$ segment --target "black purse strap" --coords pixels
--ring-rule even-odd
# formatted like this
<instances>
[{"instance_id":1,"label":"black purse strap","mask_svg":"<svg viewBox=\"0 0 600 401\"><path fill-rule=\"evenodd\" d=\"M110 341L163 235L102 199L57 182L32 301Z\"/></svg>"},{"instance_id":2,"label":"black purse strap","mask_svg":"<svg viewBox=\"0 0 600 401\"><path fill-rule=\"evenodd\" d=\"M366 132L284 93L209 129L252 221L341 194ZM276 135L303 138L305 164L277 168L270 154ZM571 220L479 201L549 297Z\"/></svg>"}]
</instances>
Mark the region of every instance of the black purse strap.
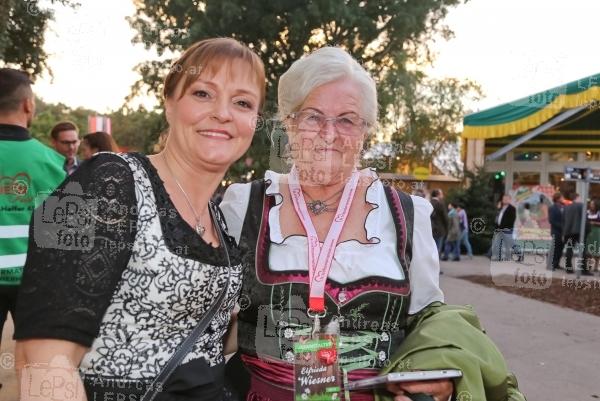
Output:
<instances>
[{"instance_id":1,"label":"black purse strap","mask_svg":"<svg viewBox=\"0 0 600 401\"><path fill-rule=\"evenodd\" d=\"M227 294L230 282L231 272L231 262L227 245L222 232L222 227L220 223L217 219L211 205L209 205L209 209L221 244L225 252L228 264L227 281L216 300L189 335L180 345L150 385L141 399L141 401L152 401L158 394L174 371L181 363L191 350L198 339L206 329L210 322L222 305L223 301Z\"/></svg>"}]
</instances>

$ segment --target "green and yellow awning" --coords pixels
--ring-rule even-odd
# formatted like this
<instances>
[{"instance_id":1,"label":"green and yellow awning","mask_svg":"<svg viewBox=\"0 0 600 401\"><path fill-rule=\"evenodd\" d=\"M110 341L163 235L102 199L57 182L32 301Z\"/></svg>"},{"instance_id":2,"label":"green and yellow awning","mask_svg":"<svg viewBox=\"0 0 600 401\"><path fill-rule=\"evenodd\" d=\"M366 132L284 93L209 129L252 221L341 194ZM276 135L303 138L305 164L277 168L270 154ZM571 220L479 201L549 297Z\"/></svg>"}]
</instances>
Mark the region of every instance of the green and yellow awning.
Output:
<instances>
[{"instance_id":1,"label":"green and yellow awning","mask_svg":"<svg viewBox=\"0 0 600 401\"><path fill-rule=\"evenodd\" d=\"M579 80L528 96L524 98L489 109L469 115L464 118L464 129L461 137L468 139L486 139L507 137L522 134L537 127L566 110L590 104L590 112L600 110L600 73ZM594 126L594 133L600 133L600 127Z\"/></svg>"},{"instance_id":2,"label":"green and yellow awning","mask_svg":"<svg viewBox=\"0 0 600 401\"><path fill-rule=\"evenodd\" d=\"M596 109L587 109L564 122L554 126L548 130L528 140L524 143L518 146L519 151L540 151L563 152L572 152L587 151L600 152L600 108ZM489 154L502 148L519 139L524 134L509 135L509 136L487 139L485 142L485 151Z\"/></svg>"}]
</instances>

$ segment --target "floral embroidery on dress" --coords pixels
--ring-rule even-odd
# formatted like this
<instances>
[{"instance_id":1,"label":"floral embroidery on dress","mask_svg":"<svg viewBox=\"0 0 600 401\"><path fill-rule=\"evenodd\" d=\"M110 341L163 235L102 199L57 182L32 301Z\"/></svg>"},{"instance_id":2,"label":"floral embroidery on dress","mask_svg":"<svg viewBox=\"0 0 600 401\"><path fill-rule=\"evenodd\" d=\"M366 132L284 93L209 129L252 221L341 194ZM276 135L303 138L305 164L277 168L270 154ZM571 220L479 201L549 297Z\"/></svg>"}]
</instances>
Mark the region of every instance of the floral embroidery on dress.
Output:
<instances>
[{"instance_id":1,"label":"floral embroidery on dress","mask_svg":"<svg viewBox=\"0 0 600 401\"><path fill-rule=\"evenodd\" d=\"M96 375L126 379L147 379L155 377L206 312L228 280L228 266L216 266L178 255L166 244L157 203L149 176L139 160L131 155L122 154L121 157L129 163L135 182L138 214L137 231L130 258L103 318L98 335L82 361L80 369L84 375ZM241 264L231 266L228 291L225 301L214 317L205 333L200 338L182 363L201 358L205 359L211 367L223 362L223 336L228 327L231 311L240 293L242 269ZM224 221L217 212L217 221L224 229ZM118 186L112 182L107 184L118 190ZM115 207L107 203L102 207Z\"/></svg>"}]
</instances>

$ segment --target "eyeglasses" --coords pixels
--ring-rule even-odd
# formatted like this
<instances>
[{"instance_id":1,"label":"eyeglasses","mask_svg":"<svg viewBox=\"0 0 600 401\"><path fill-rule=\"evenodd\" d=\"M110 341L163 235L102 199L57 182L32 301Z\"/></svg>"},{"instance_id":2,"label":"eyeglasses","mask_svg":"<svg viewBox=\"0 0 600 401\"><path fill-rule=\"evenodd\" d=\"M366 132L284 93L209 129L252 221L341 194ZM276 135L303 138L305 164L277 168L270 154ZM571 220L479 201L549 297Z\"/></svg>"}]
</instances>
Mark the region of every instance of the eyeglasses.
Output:
<instances>
[{"instance_id":1,"label":"eyeglasses","mask_svg":"<svg viewBox=\"0 0 600 401\"><path fill-rule=\"evenodd\" d=\"M352 114L339 116L340 117L327 117L323 114L312 111L303 111L292 113L287 117L294 119L297 125L298 130L313 132L320 132L326 125L328 121L332 121L336 130L340 135L357 136L364 134L369 126L368 122L362 118Z\"/></svg>"}]
</instances>

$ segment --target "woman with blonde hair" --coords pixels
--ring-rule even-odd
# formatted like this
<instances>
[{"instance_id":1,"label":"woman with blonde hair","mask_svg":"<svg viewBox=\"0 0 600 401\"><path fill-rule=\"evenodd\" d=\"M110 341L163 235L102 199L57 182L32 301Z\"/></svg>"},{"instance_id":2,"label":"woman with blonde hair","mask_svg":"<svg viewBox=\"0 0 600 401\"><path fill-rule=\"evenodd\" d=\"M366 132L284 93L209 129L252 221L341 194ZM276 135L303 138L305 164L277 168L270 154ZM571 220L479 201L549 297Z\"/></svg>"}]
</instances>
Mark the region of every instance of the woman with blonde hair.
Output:
<instances>
[{"instance_id":1,"label":"woman with blonde hair","mask_svg":"<svg viewBox=\"0 0 600 401\"><path fill-rule=\"evenodd\" d=\"M63 372L61 388L55 388L56 398L76 400L223 400L224 360L224 340L241 286L240 256L232 239L227 235L220 209L209 201L228 168L246 152L252 140L258 115L265 100L265 72L260 58L245 46L233 39L218 38L200 41L190 46L173 65L164 82L164 100L170 135L163 150L155 155L101 153L94 156L61 185L34 214L27 258L19 297L15 336L17 340L17 368L21 371L23 396L46 394L47 372ZM67 201L81 211L76 219L52 221Z\"/></svg>"}]
</instances>

